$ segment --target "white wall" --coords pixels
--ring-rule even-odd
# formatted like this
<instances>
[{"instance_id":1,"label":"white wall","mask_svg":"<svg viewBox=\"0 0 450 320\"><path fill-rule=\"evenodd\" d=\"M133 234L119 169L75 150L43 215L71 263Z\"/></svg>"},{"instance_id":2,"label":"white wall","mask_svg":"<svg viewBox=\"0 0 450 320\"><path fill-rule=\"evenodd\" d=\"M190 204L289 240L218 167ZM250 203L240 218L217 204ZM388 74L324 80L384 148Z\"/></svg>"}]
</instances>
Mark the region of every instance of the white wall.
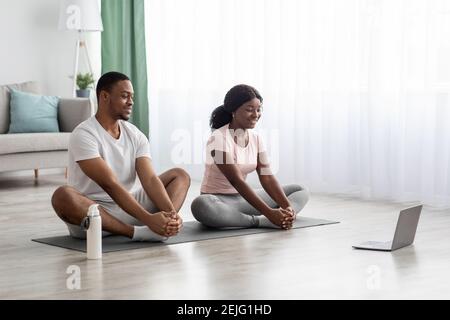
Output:
<instances>
[{"instance_id":1,"label":"white wall","mask_svg":"<svg viewBox=\"0 0 450 320\"><path fill-rule=\"evenodd\" d=\"M58 95L64 97L71 97L72 81L69 77L73 72L73 64L74 60L76 36L75 32L58 30L59 0L18 0L12 1L0 0L0 37L1 41L0 58L0 84L5 84L33 80L40 82L44 94ZM98 76L100 69L100 32L88 34L87 38L90 55L94 70L94 74ZM84 71L86 64L81 61L80 71Z\"/></svg>"},{"instance_id":2,"label":"white wall","mask_svg":"<svg viewBox=\"0 0 450 320\"><path fill-rule=\"evenodd\" d=\"M18 0L12 1L0 0L0 84L14 83L32 80L39 81L44 94L55 95L66 97L72 97L72 81L69 77L73 72L73 66L75 54L76 33L57 30L60 0ZM86 36L95 78L98 79L101 68L101 33L91 33ZM20 171L0 173L0 177L28 175L33 178L33 170ZM57 172L63 174L64 169L42 169L40 174ZM86 62L80 61L80 71L86 71ZM84 55L79 58L84 60Z\"/></svg>"}]
</instances>

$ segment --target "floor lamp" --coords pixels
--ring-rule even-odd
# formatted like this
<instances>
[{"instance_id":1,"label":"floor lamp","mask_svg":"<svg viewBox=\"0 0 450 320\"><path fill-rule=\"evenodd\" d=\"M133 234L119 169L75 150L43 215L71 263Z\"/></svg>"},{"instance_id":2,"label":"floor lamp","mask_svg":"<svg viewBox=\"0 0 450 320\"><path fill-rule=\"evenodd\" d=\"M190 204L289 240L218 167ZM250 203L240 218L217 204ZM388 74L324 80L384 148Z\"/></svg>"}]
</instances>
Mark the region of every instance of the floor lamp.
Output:
<instances>
[{"instance_id":1,"label":"floor lamp","mask_svg":"<svg viewBox=\"0 0 450 320\"><path fill-rule=\"evenodd\" d=\"M73 70L73 95L76 96L76 84L79 62L80 52L84 49L87 59L90 74L93 74L92 67L86 42L83 38L85 32L103 31L103 26L97 0L61 0L60 6L59 23L59 29L64 30L77 31L77 37L75 49L75 56Z\"/></svg>"}]
</instances>

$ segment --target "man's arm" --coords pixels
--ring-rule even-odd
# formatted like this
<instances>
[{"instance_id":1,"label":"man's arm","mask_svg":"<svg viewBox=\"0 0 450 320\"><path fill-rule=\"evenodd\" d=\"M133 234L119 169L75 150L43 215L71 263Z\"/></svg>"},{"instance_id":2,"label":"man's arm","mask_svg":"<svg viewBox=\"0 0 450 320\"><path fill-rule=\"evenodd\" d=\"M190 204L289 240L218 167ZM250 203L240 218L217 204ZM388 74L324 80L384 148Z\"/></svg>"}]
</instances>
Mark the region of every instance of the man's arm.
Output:
<instances>
[{"instance_id":1,"label":"man's arm","mask_svg":"<svg viewBox=\"0 0 450 320\"><path fill-rule=\"evenodd\" d=\"M141 206L134 198L118 181L114 173L102 158L98 157L93 159L83 160L77 162L84 173L110 195L113 200L126 212L145 224L154 231L162 235L167 235L166 227L170 219L161 215L152 215Z\"/></svg>"},{"instance_id":2,"label":"man's arm","mask_svg":"<svg viewBox=\"0 0 450 320\"><path fill-rule=\"evenodd\" d=\"M169 212L176 212L172 203L163 184L159 178L156 174L153 168L150 158L146 157L140 157L136 159L136 171L143 187L146 193L159 210Z\"/></svg>"}]
</instances>

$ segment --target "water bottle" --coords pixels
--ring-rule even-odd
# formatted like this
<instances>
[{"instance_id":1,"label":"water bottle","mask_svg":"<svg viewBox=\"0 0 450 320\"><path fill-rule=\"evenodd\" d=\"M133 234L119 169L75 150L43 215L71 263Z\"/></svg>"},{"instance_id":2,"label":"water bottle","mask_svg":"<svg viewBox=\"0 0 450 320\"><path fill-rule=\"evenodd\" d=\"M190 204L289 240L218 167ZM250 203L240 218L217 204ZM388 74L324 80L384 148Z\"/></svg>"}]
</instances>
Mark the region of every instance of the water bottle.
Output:
<instances>
[{"instance_id":1,"label":"water bottle","mask_svg":"<svg viewBox=\"0 0 450 320\"><path fill-rule=\"evenodd\" d=\"M87 233L87 259L102 259L102 225L100 213L98 208L98 204L94 204L89 207L87 215L87 226L88 224Z\"/></svg>"}]
</instances>

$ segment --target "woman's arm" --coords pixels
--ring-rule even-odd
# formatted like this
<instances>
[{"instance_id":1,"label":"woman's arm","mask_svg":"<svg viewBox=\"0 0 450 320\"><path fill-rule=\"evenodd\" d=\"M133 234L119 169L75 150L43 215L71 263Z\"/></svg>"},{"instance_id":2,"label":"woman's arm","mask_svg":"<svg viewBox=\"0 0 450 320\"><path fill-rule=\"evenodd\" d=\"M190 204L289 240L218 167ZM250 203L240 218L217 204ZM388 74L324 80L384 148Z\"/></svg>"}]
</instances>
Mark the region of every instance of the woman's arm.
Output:
<instances>
[{"instance_id":1,"label":"woman's arm","mask_svg":"<svg viewBox=\"0 0 450 320\"><path fill-rule=\"evenodd\" d=\"M230 183L239 193L246 200L256 209L263 214L267 213L271 209L253 190L246 182L243 177L239 169L233 160L230 154L226 152L219 151L213 150L211 153L213 157L215 163L219 169L224 175Z\"/></svg>"},{"instance_id":2,"label":"woman's arm","mask_svg":"<svg viewBox=\"0 0 450 320\"><path fill-rule=\"evenodd\" d=\"M292 225L292 218L283 211L279 209L273 209L268 206L253 190L245 181L239 169L229 154L225 152L213 150L211 153L216 165L230 183L246 201L248 201L251 205L265 216L273 223L286 229L290 228Z\"/></svg>"},{"instance_id":3,"label":"woman's arm","mask_svg":"<svg viewBox=\"0 0 450 320\"><path fill-rule=\"evenodd\" d=\"M279 183L274 175L259 175L259 178L260 182L264 189L270 196L281 208L286 209L291 206L290 202L289 201L281 187Z\"/></svg>"},{"instance_id":4,"label":"woman's arm","mask_svg":"<svg viewBox=\"0 0 450 320\"><path fill-rule=\"evenodd\" d=\"M271 171L266 151L258 154L258 158L257 171L259 179L261 184L264 189L269 195L281 208L286 209L293 211L290 203L278 181Z\"/></svg>"}]
</instances>

